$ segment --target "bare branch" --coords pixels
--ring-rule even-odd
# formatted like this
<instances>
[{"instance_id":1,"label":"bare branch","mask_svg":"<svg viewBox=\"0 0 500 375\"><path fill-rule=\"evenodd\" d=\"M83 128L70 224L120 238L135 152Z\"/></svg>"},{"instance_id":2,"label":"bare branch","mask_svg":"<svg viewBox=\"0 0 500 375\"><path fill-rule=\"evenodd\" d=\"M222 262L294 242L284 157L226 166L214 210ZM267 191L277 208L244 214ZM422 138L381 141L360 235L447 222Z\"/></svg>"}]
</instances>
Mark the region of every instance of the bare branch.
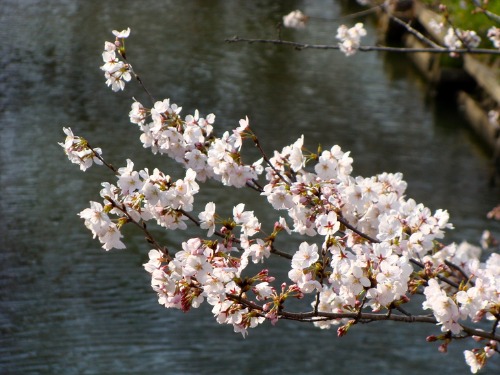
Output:
<instances>
[{"instance_id":1,"label":"bare branch","mask_svg":"<svg viewBox=\"0 0 500 375\"><path fill-rule=\"evenodd\" d=\"M392 20L402 26L410 33L413 35L418 39L429 46L434 49L443 49L446 47L443 47L437 44L428 38L426 37L417 30L413 28L410 24L405 22L397 17L391 14L388 14L391 20Z\"/></svg>"}]
</instances>

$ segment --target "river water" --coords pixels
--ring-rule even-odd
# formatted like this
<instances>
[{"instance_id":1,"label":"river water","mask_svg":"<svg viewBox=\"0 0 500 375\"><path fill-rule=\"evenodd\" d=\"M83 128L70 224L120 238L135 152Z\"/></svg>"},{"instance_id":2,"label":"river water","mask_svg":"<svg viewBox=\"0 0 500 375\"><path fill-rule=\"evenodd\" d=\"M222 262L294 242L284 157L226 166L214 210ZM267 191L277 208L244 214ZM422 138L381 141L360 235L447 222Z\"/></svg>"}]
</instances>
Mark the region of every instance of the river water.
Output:
<instances>
[{"instance_id":1,"label":"river water","mask_svg":"<svg viewBox=\"0 0 500 375\"><path fill-rule=\"evenodd\" d=\"M138 142L138 130L127 121L132 95L144 101L144 93L133 83L117 95L105 86L100 66L103 40L112 40L111 29L133 28L127 44L128 57L156 98L171 98L189 114L198 108L202 114L215 113L219 132L233 128L247 114L268 152L291 143L304 133L308 148L338 144L353 154L355 175L402 171L409 184L408 194L432 209L447 208L456 227L447 241L466 240L477 243L484 228L500 232L499 226L486 220L485 213L499 202L500 189L489 187L490 159L450 101L436 99L403 55L361 54L348 58L335 51L294 50L270 45L225 44L227 37L273 37L279 17L298 7L310 15L335 19L346 12L340 1L167 1L3 0L0 9L0 171L1 175L0 222L0 374L328 374L378 374L467 373L461 342L451 346L448 355L438 354L436 345L425 343L426 335L439 331L434 327L384 323L355 327L345 338L337 339L335 330L321 331L304 324L284 322L251 331L246 339L214 321L207 306L186 314L160 307L141 266L146 260L149 248L138 233L126 230L128 249L105 253L76 216L92 200L98 200L99 183L112 177L102 168L92 168L84 174L68 162L58 144L64 137L61 128L66 125L104 149L104 155L117 166L123 166L130 156L138 168L158 166L168 173L180 173L169 161L150 155ZM284 30L282 37L314 43L333 43L339 21L314 21L304 31ZM224 201L228 208L241 199L256 200L249 192L219 189L210 184L200 195L200 201ZM163 242L172 248L188 234L157 232ZM373 21L366 20L367 43L375 43ZM496 360L484 373L499 373L500 365Z\"/></svg>"}]
</instances>

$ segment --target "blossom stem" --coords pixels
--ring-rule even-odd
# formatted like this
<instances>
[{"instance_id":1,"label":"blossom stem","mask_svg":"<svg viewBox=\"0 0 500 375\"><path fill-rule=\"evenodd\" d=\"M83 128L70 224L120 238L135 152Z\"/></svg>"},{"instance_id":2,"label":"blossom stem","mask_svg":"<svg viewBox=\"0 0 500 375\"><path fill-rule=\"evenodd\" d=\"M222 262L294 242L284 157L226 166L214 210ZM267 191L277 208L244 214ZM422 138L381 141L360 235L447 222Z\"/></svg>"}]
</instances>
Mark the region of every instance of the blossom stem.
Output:
<instances>
[{"instance_id":1,"label":"blossom stem","mask_svg":"<svg viewBox=\"0 0 500 375\"><path fill-rule=\"evenodd\" d=\"M130 69L130 71L134 76L148 96L153 104L156 102L156 101L145 85L140 77L134 70L131 65L126 58L125 55L122 55L123 60L129 65Z\"/></svg>"}]
</instances>

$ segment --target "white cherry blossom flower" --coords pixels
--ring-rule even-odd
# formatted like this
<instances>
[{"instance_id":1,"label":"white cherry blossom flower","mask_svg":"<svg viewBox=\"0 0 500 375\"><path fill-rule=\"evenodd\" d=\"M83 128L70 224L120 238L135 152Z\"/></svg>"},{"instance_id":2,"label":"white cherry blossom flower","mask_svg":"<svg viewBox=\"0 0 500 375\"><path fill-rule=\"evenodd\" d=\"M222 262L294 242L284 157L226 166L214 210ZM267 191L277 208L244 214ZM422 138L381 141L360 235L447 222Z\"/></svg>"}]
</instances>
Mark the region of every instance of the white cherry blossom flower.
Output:
<instances>
[{"instance_id":1,"label":"white cherry blossom flower","mask_svg":"<svg viewBox=\"0 0 500 375\"><path fill-rule=\"evenodd\" d=\"M205 205L205 210L198 215L198 216L201 221L200 226L200 228L204 229L208 229L207 237L208 235L209 237L213 235L215 230L215 204L214 202L210 202Z\"/></svg>"},{"instance_id":2,"label":"white cherry blossom flower","mask_svg":"<svg viewBox=\"0 0 500 375\"><path fill-rule=\"evenodd\" d=\"M493 26L488 30L487 36L493 44L495 48L500 49L500 28Z\"/></svg>"},{"instance_id":3,"label":"white cherry blossom flower","mask_svg":"<svg viewBox=\"0 0 500 375\"><path fill-rule=\"evenodd\" d=\"M283 17L283 25L288 28L301 29L305 28L306 25L309 17L307 16L299 10L295 10L284 16Z\"/></svg>"},{"instance_id":4,"label":"white cherry blossom flower","mask_svg":"<svg viewBox=\"0 0 500 375\"><path fill-rule=\"evenodd\" d=\"M313 264L319 259L318 246L315 244L310 245L306 242L302 242L299 247L299 250L293 255L292 262L292 268L294 269L301 270L309 267Z\"/></svg>"},{"instance_id":5,"label":"white cherry blossom flower","mask_svg":"<svg viewBox=\"0 0 500 375\"><path fill-rule=\"evenodd\" d=\"M113 35L114 35L118 38L127 38L130 34L130 28L126 28L128 29L120 31L114 30L112 31Z\"/></svg>"},{"instance_id":6,"label":"white cherry blossom flower","mask_svg":"<svg viewBox=\"0 0 500 375\"><path fill-rule=\"evenodd\" d=\"M340 227L340 223L337 218L337 214L331 210L328 214L323 214L318 217L316 223L318 234L326 236L332 236L338 231Z\"/></svg>"},{"instance_id":7,"label":"white cherry blossom flower","mask_svg":"<svg viewBox=\"0 0 500 375\"><path fill-rule=\"evenodd\" d=\"M466 363L470 366L471 373L475 374L480 370L482 369L485 363L485 359L480 359L480 354L473 351L468 350L464 350L464 355Z\"/></svg>"}]
</instances>

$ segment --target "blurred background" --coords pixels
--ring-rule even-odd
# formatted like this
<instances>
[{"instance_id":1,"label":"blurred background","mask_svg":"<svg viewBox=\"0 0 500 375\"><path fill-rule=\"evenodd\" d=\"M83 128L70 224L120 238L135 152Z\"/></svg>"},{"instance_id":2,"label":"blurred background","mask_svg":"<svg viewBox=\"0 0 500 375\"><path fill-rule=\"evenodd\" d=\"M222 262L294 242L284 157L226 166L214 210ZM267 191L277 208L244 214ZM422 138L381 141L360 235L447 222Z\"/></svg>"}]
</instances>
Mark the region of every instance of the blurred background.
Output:
<instances>
[{"instance_id":1,"label":"blurred background","mask_svg":"<svg viewBox=\"0 0 500 375\"><path fill-rule=\"evenodd\" d=\"M453 343L445 355L438 353L436 344L425 343L425 336L438 332L437 327L383 323L354 327L345 338L337 338L335 330L322 331L305 324L282 321L252 330L246 339L212 319L209 305L186 314L160 307L142 265L147 261L148 246L137 231L125 229L127 249L105 252L76 215L92 200L99 200L100 181L114 181L107 169L94 167L84 173L69 162L57 142L64 141L63 125L103 149L105 158L116 166L124 166L129 156L138 168L157 167L178 178L183 172L164 157L153 156L139 144L139 130L127 119L132 97L149 104L141 88L134 82L115 95L104 83L101 54L105 40L114 41L111 30L133 29L127 43L128 58L156 99L169 98L182 107L184 116L198 108L202 116L215 112L217 133L237 127L239 119L248 115L267 152L284 147L304 134L307 148L338 144L354 158L354 175L370 176L384 171L404 173L409 195L432 209L448 209L456 229L448 233L447 242L466 240L477 245L484 228L500 234L499 224L486 220L486 213L499 203L500 188L489 186L491 159L449 97L436 97L403 54L363 53L347 58L337 51L297 50L270 45L226 44L224 40L233 36L273 39L282 16L295 9L332 20L313 20L305 31L283 30L283 38L311 43L333 44L339 23L364 22L369 34L362 43L375 44L374 19L334 20L355 10L336 0L242 1L204 0L158 1L1 0L0 15L0 374L255 374L375 374L470 373L463 359L464 343ZM261 202L250 192L209 185L198 195L197 213L208 200L225 202L220 206L228 208L246 198L248 209L260 210ZM156 231L158 238L170 248L176 248L190 233ZM499 374L500 361L490 362L483 374Z\"/></svg>"}]
</instances>

